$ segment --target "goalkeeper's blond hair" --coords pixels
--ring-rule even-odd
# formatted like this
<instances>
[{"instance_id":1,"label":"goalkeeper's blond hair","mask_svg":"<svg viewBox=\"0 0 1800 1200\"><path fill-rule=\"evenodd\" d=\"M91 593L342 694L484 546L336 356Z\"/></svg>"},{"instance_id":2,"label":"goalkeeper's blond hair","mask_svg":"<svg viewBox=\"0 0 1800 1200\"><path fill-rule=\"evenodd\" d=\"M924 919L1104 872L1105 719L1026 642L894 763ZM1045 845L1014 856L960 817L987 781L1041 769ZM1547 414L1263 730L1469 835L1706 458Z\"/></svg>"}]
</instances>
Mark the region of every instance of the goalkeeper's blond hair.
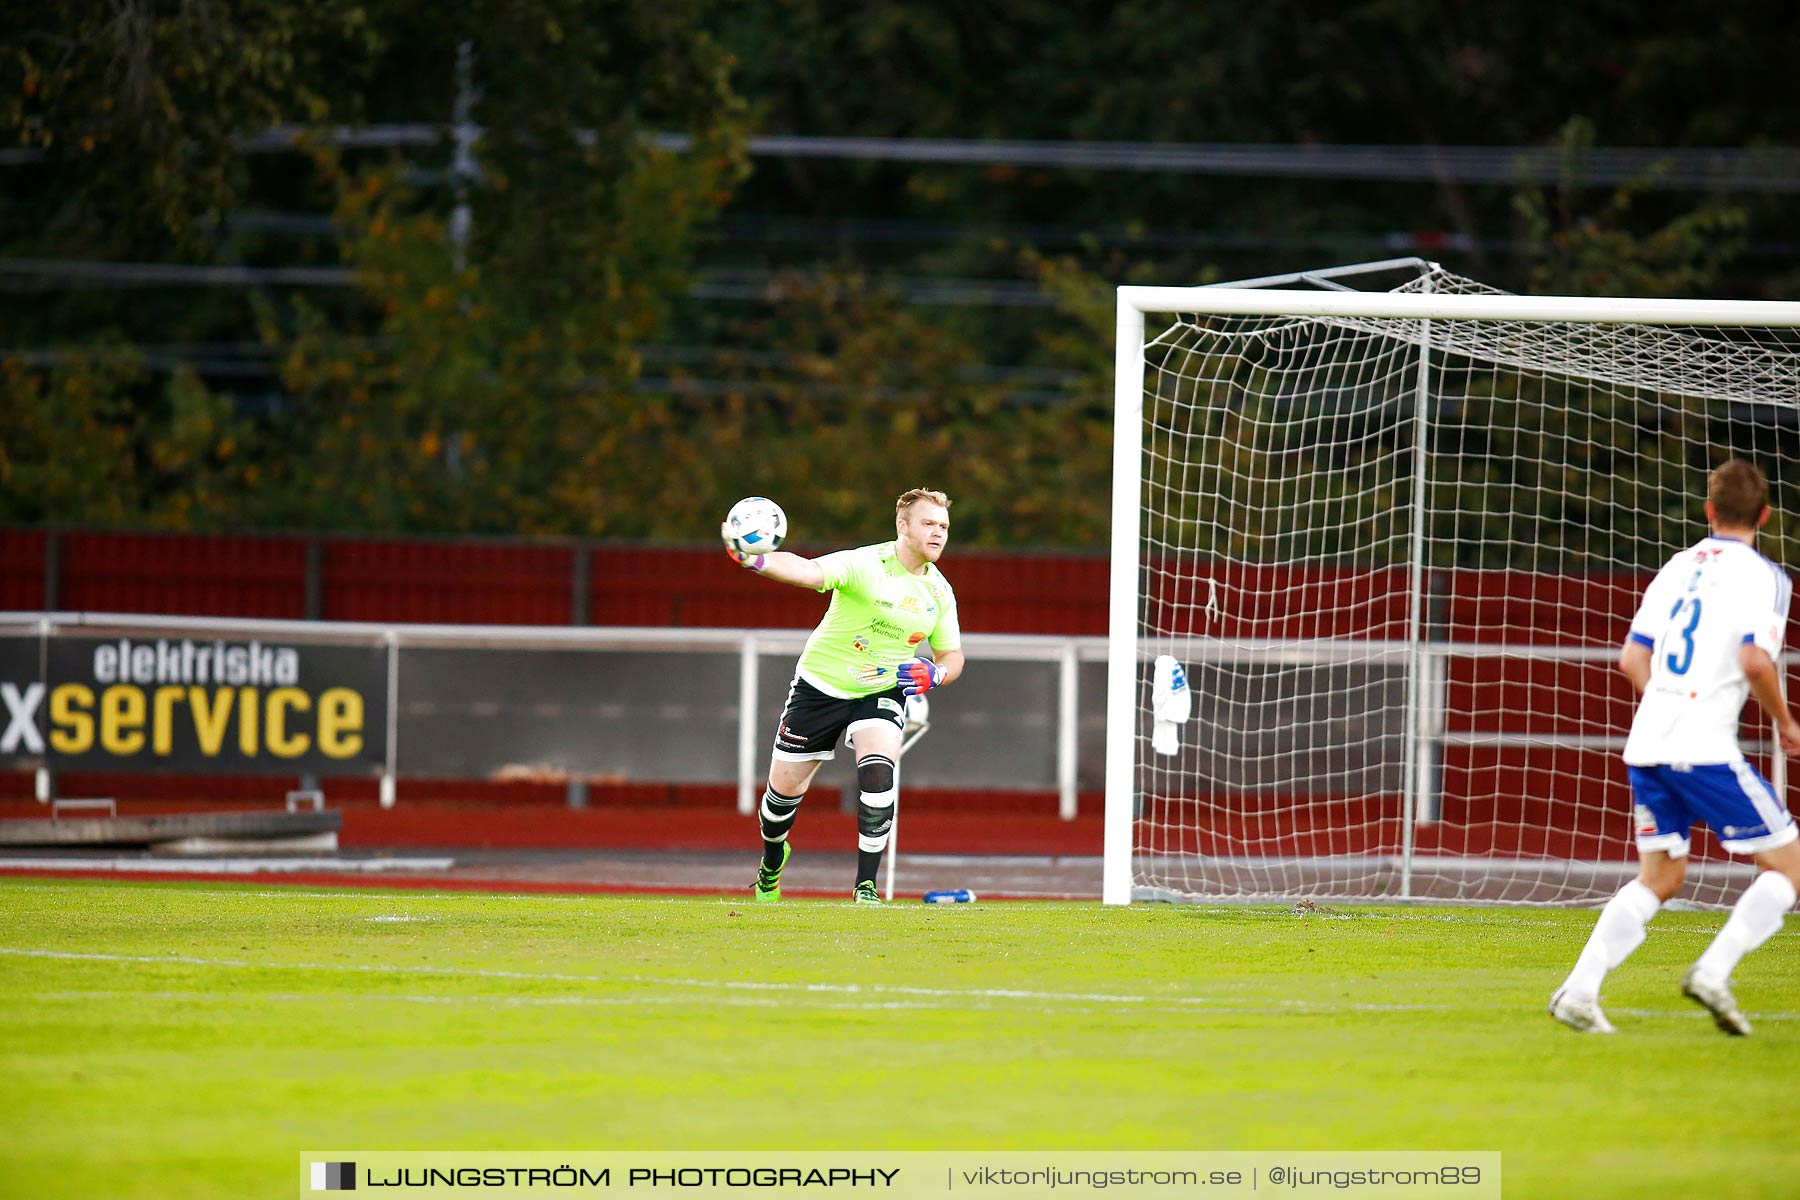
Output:
<instances>
[{"instance_id":1,"label":"goalkeeper's blond hair","mask_svg":"<svg viewBox=\"0 0 1800 1200\"><path fill-rule=\"evenodd\" d=\"M921 501L928 501L938 504L947 510L952 502L944 492L923 488L913 488L900 495L896 502L896 516L904 516L913 505Z\"/></svg>"}]
</instances>

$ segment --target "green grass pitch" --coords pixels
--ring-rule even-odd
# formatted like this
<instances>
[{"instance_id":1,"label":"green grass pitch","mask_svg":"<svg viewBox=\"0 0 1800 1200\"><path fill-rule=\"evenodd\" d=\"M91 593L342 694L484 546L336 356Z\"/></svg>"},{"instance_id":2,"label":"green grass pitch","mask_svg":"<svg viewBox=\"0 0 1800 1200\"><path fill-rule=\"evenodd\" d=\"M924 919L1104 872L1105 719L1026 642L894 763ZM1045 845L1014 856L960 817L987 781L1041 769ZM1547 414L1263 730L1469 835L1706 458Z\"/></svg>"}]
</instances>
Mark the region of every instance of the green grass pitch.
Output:
<instances>
[{"instance_id":1,"label":"green grass pitch","mask_svg":"<svg viewBox=\"0 0 1800 1200\"><path fill-rule=\"evenodd\" d=\"M1546 1019L1542 1006L1591 929L1592 912L1483 908L1273 908L1025 903L860 907L844 902L550 896L0 879L0 1063L6 1094L0 1192L10 1196L237 1197L289 1195L301 1149L823 1149L1500 1150L1507 1197L1792 1196L1800 1185L1800 1144L1785 1129L1800 1050L1795 923L1741 966L1736 989L1757 1034L1729 1040L1677 993L1677 981L1723 914L1664 913L1603 996L1618 1036L1580 1036Z\"/></svg>"}]
</instances>

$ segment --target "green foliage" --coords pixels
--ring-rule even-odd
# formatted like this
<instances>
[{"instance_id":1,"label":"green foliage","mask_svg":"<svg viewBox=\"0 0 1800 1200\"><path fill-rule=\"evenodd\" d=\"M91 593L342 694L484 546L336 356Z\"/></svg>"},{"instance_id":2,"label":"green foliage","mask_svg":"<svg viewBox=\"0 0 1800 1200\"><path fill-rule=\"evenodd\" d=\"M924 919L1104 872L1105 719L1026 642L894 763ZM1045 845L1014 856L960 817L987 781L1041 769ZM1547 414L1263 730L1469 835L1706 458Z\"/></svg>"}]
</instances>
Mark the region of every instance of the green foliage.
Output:
<instances>
[{"instance_id":1,"label":"green foliage","mask_svg":"<svg viewBox=\"0 0 1800 1200\"><path fill-rule=\"evenodd\" d=\"M274 416L252 427L223 421L231 406L184 372L166 388L168 438L149 438L143 373L85 365L54 374L12 363L12 393L36 408L73 389L96 394L86 408L31 416L32 441L15 441L13 483L25 483L40 457L73 465L89 459L61 453L57 438L100 425L120 453L90 468L84 485L105 496L109 519L214 528L224 525L384 530L613 531L605 504L569 511L577 473L592 479L607 499L627 494L634 512L656 511L638 488L635 453L594 464L590 450L617 432L637 372L636 347L659 336L702 233L743 173L743 106L728 84L728 57L698 24L696 5L652 0L603 5L581 0L467 5L432 29L439 47L474 46L471 119L485 126L477 174L451 192L414 187L403 164L357 162L314 148L312 183L331 197L340 258L356 272L352 302L254 296L258 335L277 353L283 397ZM229 192L235 126L183 150L210 163L188 192L156 193L170 231L186 233ZM170 98L256 128L272 121L269 97L208 94ZM92 504L17 495L22 519L91 519ZM247 464L220 477L233 502L225 504L205 468L232 456ZM298 58L281 58L294 97L310 97ZM648 131L687 133L686 149L664 149L645 139ZM420 15L397 3L388 14L401 28ZM78 116L57 109L66 136L82 127ZM464 234L452 220L459 201L470 217ZM101 183L83 180L84 194L109 195ZM212 445L194 444L210 428Z\"/></svg>"},{"instance_id":2,"label":"green foliage","mask_svg":"<svg viewBox=\"0 0 1800 1200\"><path fill-rule=\"evenodd\" d=\"M1412 340L1297 323L1288 328L1218 319L1174 327L1152 348L1146 409L1144 538L1157 549L1260 565L1329 561L1371 568L1411 562L1420 430L1415 395L1419 350ZM1432 345L1423 502L1425 561L1433 566L1576 574L1655 569L1671 551L1705 532L1701 508L1708 472L1731 453L1759 460L1771 476L1777 513L1800 511L1800 481L1782 478L1780 463L1792 457L1792 435L1721 400L1667 393L1621 381L1571 382L1550 358L1529 368L1508 364L1509 335L1499 327L1478 339L1472 329ZM1771 521L1761 546L1780 562L1800 557L1789 520Z\"/></svg>"},{"instance_id":3,"label":"green foliage","mask_svg":"<svg viewBox=\"0 0 1800 1200\"><path fill-rule=\"evenodd\" d=\"M778 285L782 302L756 327L739 331L746 341L784 346L780 365L724 362L709 364L734 376L724 395L695 394L636 401L613 439L598 441L570 487L586 495L576 512L608 504L599 484L608 463L632 456L653 466L618 490L609 509L608 528L640 537L714 528L730 499L747 494L770 494L788 506L796 544L826 545L883 536L887 501L913 486L938 487L950 493L958 545L1097 544L1105 535L1109 510L1111 351L1071 334L1092 372L1071 402L1051 405L1020 403L980 373L981 347L965 343L865 278L785 278Z\"/></svg>"},{"instance_id":4,"label":"green foliage","mask_svg":"<svg viewBox=\"0 0 1800 1200\"><path fill-rule=\"evenodd\" d=\"M745 49L740 88L763 106L769 133L1202 143L1531 147L1554 144L1573 118L1585 119L1605 146L1793 146L1800 131L1783 57L1758 49L1758 40L1793 24L1781 0L1754 0L1723 7L1687 0L1652 10L1620 0L1578 4L1523 0L1500 9L1386 0L1323 6L1296 0L1206 6L1151 0L963 4L953 13L872 15L873 6L787 0L773 23L762 6L737 7L727 37ZM1364 180L1315 181L1143 171L1053 171L1024 167L919 166L897 181L895 166L781 163L751 185L764 204L809 213L854 213L962 223L965 236L947 238L967 263L981 261L980 230L994 222L1033 223L1130 246L1139 261L1156 260L1162 284L1188 284L1224 261L1226 278L1387 256L1382 240L1396 231L1445 231L1468 239L1454 266L1523 291L1533 264L1509 244L1514 188L1444 180L1400 185ZM1719 198L1673 193L1641 200L1622 228L1641 235ZM1751 240L1785 241L1796 215L1791 196L1752 212ZM1729 294L1766 296L1766 271L1740 263Z\"/></svg>"},{"instance_id":5,"label":"green foliage","mask_svg":"<svg viewBox=\"0 0 1800 1200\"><path fill-rule=\"evenodd\" d=\"M419 0L0 2L0 139L42 159L1 169L0 255L353 268L352 291L78 290L0 293L8 349L32 351L7 364L0 507L9 519L225 527L511 532L703 539L737 493L780 494L808 539L864 538L886 495L929 481L956 495L959 541L1098 547L1109 530L1112 287L1123 282L1184 284L1381 256L1396 230L1462 233L1466 270L1508 287L1578 293L1794 295L1796 275L1768 268L1796 218L1791 196L1673 192L1652 177L1598 190L1571 168L1557 186L1342 182L762 157L751 175L742 145L749 132L962 138L1333 144L1791 146L1800 135L1787 67L1765 45L1790 17L1774 0L1732 6L1520 3L1492 13L1398 0L1195 7L1164 0L974 3L708 5L696 0L480 0L449 8ZM1252 557L1322 551L1253 517L1264 504L1300 503L1298 443L1261 445L1218 426L1257 462L1214 464L1206 491ZM392 159L363 150L244 156L237 143L272 126L452 121L461 105L484 130L473 175L458 174L450 138ZM903 275L1034 281L1055 309L948 309L902 302L889 280ZM243 345L268 346L277 372L268 385L158 368L159 356L118 347ZM1316 466L1376 506L1363 517L1385 544L1389 497L1363 478L1396 450L1392 432L1364 419L1351 452ZM779 272L763 302L712 304L686 295L698 266ZM1455 473L1456 529L1498 521L1517 471L1494 468L1486 485ZM704 345L710 373L678 365L667 390L645 388L640 353ZM256 233L258 210L333 215L331 232ZM1009 395L994 369L1055 374L1069 398ZM1274 470L1278 495L1243 495L1250 468ZM679 152L646 141L646 132L686 136ZM1264 416L1240 410L1217 417L1251 430ZM1550 541L1583 555L1572 524Z\"/></svg>"},{"instance_id":6,"label":"green foliage","mask_svg":"<svg viewBox=\"0 0 1800 1200\"><path fill-rule=\"evenodd\" d=\"M189 0L175 7L141 0L14 3L6 4L7 47L0 54L0 126L17 146L43 151L43 164L27 174L34 187L28 228L10 230L10 238L34 237L45 250L74 245L134 258L171 239L185 251L196 251L244 192L244 170L233 141L283 122L311 123L350 116L332 94L361 73L378 41L364 4L349 0Z\"/></svg>"},{"instance_id":7,"label":"green foliage","mask_svg":"<svg viewBox=\"0 0 1800 1200\"><path fill-rule=\"evenodd\" d=\"M1275 335L1261 343L1224 337L1212 328L1201 327L1166 337L1151 358L1159 386L1146 400L1144 537L1155 547L1261 565L1334 559L1367 567L1407 561L1411 486L1406 415L1399 397L1370 387L1366 377L1392 377L1412 357L1405 344L1364 337L1339 359L1308 353L1302 336L1287 344ZM1387 356L1380 362L1361 361L1362 354Z\"/></svg>"},{"instance_id":8,"label":"green foliage","mask_svg":"<svg viewBox=\"0 0 1800 1200\"><path fill-rule=\"evenodd\" d=\"M208 391L186 371L156 382L129 348L111 345L46 368L34 368L15 358L0 359L0 521L21 524L68 523L104 526L203 527L226 520L254 477L246 479L235 457L249 430L232 412L229 401Z\"/></svg>"},{"instance_id":9,"label":"green foliage","mask_svg":"<svg viewBox=\"0 0 1800 1200\"><path fill-rule=\"evenodd\" d=\"M1575 405L1565 381L1553 377L1453 364L1440 370L1441 406L1435 411L1429 470L1428 557L1436 565L1574 574L1653 569L1676 547L1690 543L1705 530L1700 507L1713 457L1707 446L1714 429L1725 429L1726 405L1632 388L1582 390Z\"/></svg>"},{"instance_id":10,"label":"green foliage","mask_svg":"<svg viewBox=\"0 0 1800 1200\"><path fill-rule=\"evenodd\" d=\"M141 378L135 364L123 354L118 359L92 358L52 370L35 371L16 359L0 360L0 500L6 519L27 524L64 519L115 525L137 515L139 497L134 494L131 431L135 412L125 387Z\"/></svg>"},{"instance_id":11,"label":"green foliage","mask_svg":"<svg viewBox=\"0 0 1800 1200\"><path fill-rule=\"evenodd\" d=\"M464 185L468 232L460 233L453 213L406 184L400 167L351 169L323 150L314 159L334 192L343 253L357 272L359 309L347 318L297 298L287 314L265 306L263 336L282 351L282 381L294 403L281 431L290 447L266 522L356 529L614 533L609 501L638 460L631 453L594 463L591 448L612 443L636 372L635 347L659 334L701 231L742 173L742 106L728 86L725 57L680 5L646 2L613 7L604 23L580 0L475 6L460 34L475 39L473 118L487 129L479 148L480 176ZM681 152L657 148L642 135L671 126L688 129L692 146Z\"/></svg>"},{"instance_id":12,"label":"green foliage","mask_svg":"<svg viewBox=\"0 0 1800 1200\"><path fill-rule=\"evenodd\" d=\"M1641 233L1632 228L1633 208L1650 176L1602 194L1596 208L1582 208L1589 195L1573 152L1593 149L1594 131L1590 121L1572 120L1556 141L1565 156L1564 179L1553 194L1535 185L1521 188L1513 202L1525 231L1532 268L1530 291L1553 295L1691 296L1704 294L1717 285L1726 266L1743 250L1748 217L1743 206L1710 199L1693 209L1678 213L1659 227Z\"/></svg>"}]
</instances>

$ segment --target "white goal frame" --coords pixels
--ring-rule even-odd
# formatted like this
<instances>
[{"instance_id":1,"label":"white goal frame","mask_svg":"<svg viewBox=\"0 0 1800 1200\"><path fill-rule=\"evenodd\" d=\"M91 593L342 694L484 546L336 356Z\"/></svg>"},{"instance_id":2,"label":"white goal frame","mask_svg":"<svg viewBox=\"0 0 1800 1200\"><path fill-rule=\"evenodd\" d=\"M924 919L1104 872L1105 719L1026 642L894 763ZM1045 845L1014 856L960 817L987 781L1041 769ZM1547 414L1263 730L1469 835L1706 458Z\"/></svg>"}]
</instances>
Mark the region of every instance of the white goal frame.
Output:
<instances>
[{"instance_id":1,"label":"white goal frame","mask_svg":"<svg viewBox=\"0 0 1800 1200\"><path fill-rule=\"evenodd\" d=\"M1140 671L1146 656L1139 633L1143 470L1147 316L1168 314L1328 318L1475 319L1635 324L1652 326L1800 328L1800 303L1780 302L1275 289L1258 287L1121 287L1117 293L1105 799L1103 902L1124 905L1132 901L1140 713ZM1416 520L1412 534L1408 636L1400 651L1408 657L1403 772L1405 853L1410 855L1411 826L1420 787L1415 761L1423 693L1419 676L1426 667L1421 631L1424 523ZM1423 507L1430 405L1415 404L1413 499L1417 510ZM1430 391L1430 354L1422 352L1417 384L1421 397Z\"/></svg>"}]
</instances>

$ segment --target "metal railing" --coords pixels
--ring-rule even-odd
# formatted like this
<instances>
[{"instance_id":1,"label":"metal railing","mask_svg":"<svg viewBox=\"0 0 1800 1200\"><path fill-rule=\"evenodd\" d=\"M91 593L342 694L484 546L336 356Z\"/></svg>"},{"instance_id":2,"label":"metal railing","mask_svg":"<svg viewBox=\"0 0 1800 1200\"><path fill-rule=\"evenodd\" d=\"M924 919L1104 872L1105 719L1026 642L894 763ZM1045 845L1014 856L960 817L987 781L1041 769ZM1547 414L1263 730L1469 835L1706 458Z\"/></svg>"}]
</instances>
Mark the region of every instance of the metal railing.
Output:
<instances>
[{"instance_id":1,"label":"metal railing","mask_svg":"<svg viewBox=\"0 0 1800 1200\"><path fill-rule=\"evenodd\" d=\"M380 793L384 807L394 804L400 763L401 650L429 648L591 652L602 651L732 654L737 657L736 766L737 806L742 813L753 813L761 788L776 715L760 697L764 655L798 655L808 633L802 630L532 626L483 626L184 617L117 613L0 613L0 638L54 637L142 633L213 639L277 639L303 645L379 645L386 648L386 700L382 730L368 730L369 738L382 738ZM1055 667L1053 762L1044 774L1054 779L1060 817L1072 820L1078 812L1080 666L1106 662L1106 643L1103 637L972 634L964 637L964 649L976 670L988 671L1027 664L1047 664ZM48 767L40 768L40 798L48 798Z\"/></svg>"}]
</instances>

